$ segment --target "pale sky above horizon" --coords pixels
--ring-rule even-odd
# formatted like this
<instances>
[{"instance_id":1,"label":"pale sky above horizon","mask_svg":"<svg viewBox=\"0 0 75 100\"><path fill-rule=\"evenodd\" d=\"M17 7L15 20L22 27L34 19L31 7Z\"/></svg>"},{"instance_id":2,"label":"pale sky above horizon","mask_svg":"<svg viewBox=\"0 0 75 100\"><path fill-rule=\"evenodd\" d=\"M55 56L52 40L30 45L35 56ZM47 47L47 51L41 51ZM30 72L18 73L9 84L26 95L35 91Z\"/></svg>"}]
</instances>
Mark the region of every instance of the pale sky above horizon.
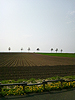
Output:
<instances>
[{"instance_id":1,"label":"pale sky above horizon","mask_svg":"<svg viewBox=\"0 0 75 100\"><path fill-rule=\"evenodd\" d=\"M56 48L58 48L59 52L58 50L59 53L62 48L63 50L63 52L75 52L75 0L0 0L0 52L6 52L8 51L8 47L11 47L11 51L13 52L17 51L17 52L21 51L21 48L23 48L23 51L27 51L27 48L30 47L31 51L35 52L37 47L41 48L40 49L40 53L42 51L52 52L50 50L51 48L55 49L53 51L54 53Z\"/></svg>"}]
</instances>

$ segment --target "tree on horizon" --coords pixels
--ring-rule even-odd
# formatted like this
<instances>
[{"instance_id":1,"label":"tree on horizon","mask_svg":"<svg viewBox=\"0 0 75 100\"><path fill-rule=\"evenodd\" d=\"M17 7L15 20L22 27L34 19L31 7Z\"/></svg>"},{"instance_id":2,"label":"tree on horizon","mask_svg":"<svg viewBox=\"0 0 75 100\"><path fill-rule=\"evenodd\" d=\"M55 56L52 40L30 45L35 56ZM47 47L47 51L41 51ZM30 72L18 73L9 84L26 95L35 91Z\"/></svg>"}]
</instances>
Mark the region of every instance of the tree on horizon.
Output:
<instances>
[{"instance_id":1,"label":"tree on horizon","mask_svg":"<svg viewBox=\"0 0 75 100\"><path fill-rule=\"evenodd\" d=\"M61 48L61 54L63 50Z\"/></svg>"},{"instance_id":2,"label":"tree on horizon","mask_svg":"<svg viewBox=\"0 0 75 100\"><path fill-rule=\"evenodd\" d=\"M56 51L57 54L58 48L56 48L55 52Z\"/></svg>"},{"instance_id":3,"label":"tree on horizon","mask_svg":"<svg viewBox=\"0 0 75 100\"><path fill-rule=\"evenodd\" d=\"M53 50L53 48L51 48L51 53Z\"/></svg>"},{"instance_id":4,"label":"tree on horizon","mask_svg":"<svg viewBox=\"0 0 75 100\"><path fill-rule=\"evenodd\" d=\"M28 51L30 51L30 47L28 47Z\"/></svg>"},{"instance_id":5,"label":"tree on horizon","mask_svg":"<svg viewBox=\"0 0 75 100\"><path fill-rule=\"evenodd\" d=\"M21 48L21 50L22 52L23 48Z\"/></svg>"},{"instance_id":6,"label":"tree on horizon","mask_svg":"<svg viewBox=\"0 0 75 100\"><path fill-rule=\"evenodd\" d=\"M9 46L8 50L10 51L11 49Z\"/></svg>"},{"instance_id":7,"label":"tree on horizon","mask_svg":"<svg viewBox=\"0 0 75 100\"><path fill-rule=\"evenodd\" d=\"M41 49L37 48L37 52L38 51Z\"/></svg>"}]
</instances>

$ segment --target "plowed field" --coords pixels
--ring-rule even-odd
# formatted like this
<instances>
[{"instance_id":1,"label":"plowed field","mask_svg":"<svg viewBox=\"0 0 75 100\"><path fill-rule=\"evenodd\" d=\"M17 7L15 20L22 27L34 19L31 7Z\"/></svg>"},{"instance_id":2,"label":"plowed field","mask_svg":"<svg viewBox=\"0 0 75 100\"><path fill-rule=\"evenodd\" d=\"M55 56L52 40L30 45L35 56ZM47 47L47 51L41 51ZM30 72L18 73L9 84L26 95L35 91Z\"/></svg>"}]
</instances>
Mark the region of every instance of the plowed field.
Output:
<instances>
[{"instance_id":1,"label":"plowed field","mask_svg":"<svg viewBox=\"0 0 75 100\"><path fill-rule=\"evenodd\" d=\"M64 57L60 57L50 56L44 55L33 53L0 53L0 80L6 80L11 79L18 80L16 79L21 79L25 78L23 79L38 78L46 78L56 76L60 76L75 75L75 58Z\"/></svg>"}]
</instances>

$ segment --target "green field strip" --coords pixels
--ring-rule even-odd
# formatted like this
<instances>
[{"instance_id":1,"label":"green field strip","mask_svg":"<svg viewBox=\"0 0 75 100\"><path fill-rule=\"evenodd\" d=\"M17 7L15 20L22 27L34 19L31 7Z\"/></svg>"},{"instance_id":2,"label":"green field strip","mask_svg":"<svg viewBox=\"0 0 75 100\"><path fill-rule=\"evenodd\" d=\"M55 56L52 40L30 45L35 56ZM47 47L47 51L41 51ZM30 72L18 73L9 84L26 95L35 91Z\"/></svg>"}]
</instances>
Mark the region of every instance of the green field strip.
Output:
<instances>
[{"instance_id":1,"label":"green field strip","mask_svg":"<svg viewBox=\"0 0 75 100\"><path fill-rule=\"evenodd\" d=\"M75 53L39 53L37 54L49 55L47 56L52 56L65 57L71 57L75 58Z\"/></svg>"}]
</instances>

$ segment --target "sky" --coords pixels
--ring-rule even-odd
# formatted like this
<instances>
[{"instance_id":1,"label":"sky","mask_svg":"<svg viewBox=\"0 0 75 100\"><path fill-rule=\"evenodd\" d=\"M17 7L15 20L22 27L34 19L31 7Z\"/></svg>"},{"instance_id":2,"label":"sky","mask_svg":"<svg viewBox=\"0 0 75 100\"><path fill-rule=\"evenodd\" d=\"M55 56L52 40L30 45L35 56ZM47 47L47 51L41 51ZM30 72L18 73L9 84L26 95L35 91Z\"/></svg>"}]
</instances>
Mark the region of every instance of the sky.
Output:
<instances>
[{"instance_id":1,"label":"sky","mask_svg":"<svg viewBox=\"0 0 75 100\"><path fill-rule=\"evenodd\" d=\"M8 48L10 47L11 48L11 52L20 52L21 50L21 48L23 48L23 52L27 52L28 47L30 47L30 51L33 52L35 52L37 48L40 48L40 52L51 52L51 48L53 48L53 52L55 52L55 49L58 48L58 51L59 53L62 48L63 52L71 52L75 53L75 0L0 0L0 52L8 52Z\"/></svg>"}]
</instances>

